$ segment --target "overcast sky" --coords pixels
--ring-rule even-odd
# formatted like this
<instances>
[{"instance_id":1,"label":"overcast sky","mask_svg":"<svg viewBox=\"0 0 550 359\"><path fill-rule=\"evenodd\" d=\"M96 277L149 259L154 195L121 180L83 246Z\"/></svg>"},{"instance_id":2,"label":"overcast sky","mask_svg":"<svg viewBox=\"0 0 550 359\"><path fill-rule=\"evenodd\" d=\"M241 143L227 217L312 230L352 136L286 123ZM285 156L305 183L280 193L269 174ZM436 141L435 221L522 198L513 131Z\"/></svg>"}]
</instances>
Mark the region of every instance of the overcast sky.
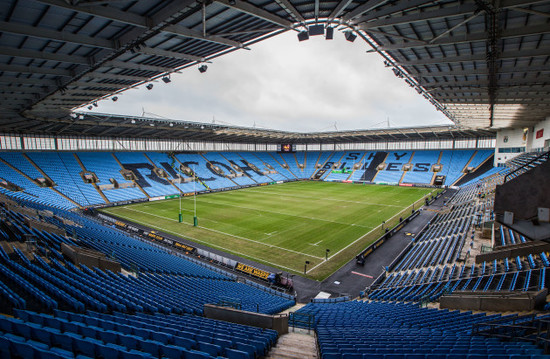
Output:
<instances>
[{"instance_id":1,"label":"overcast sky","mask_svg":"<svg viewBox=\"0 0 550 359\"><path fill-rule=\"evenodd\" d=\"M375 53L365 53L370 47L358 37L353 44L345 40L343 34L335 32L334 40L327 41L321 36L312 36L308 41L298 42L295 32L288 32L251 46L251 51L240 50L213 60L206 73L199 73L196 66L171 76L172 82L168 84L158 81L150 91L143 86L123 92L116 103L109 100L100 101L93 112L111 113L140 116L145 112L145 116L222 124L305 132L326 131L341 130L366 129L386 127L388 118L392 127L450 124L448 120L402 79L395 77L391 69L384 66L382 57Z\"/></svg>"}]
</instances>

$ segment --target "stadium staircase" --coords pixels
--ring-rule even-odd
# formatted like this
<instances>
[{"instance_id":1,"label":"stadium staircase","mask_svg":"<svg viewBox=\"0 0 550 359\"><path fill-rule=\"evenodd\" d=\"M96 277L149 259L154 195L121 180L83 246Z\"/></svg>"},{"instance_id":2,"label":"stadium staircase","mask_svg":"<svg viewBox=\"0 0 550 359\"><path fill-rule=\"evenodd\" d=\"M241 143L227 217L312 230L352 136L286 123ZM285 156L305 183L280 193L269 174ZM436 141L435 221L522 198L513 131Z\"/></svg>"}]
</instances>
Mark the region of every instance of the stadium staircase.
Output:
<instances>
[{"instance_id":1,"label":"stadium staircase","mask_svg":"<svg viewBox=\"0 0 550 359\"><path fill-rule=\"evenodd\" d=\"M484 162L471 172L467 174L466 174L457 181L455 185L460 186L472 180L485 173L491 169L493 168L494 156L495 155L490 155Z\"/></svg>"},{"instance_id":2,"label":"stadium staircase","mask_svg":"<svg viewBox=\"0 0 550 359\"><path fill-rule=\"evenodd\" d=\"M388 154L387 152L377 152L370 164L361 177L361 181L371 182L375 177L378 172L377 170L377 166L382 163L383 163Z\"/></svg>"},{"instance_id":3,"label":"stadium staircase","mask_svg":"<svg viewBox=\"0 0 550 359\"><path fill-rule=\"evenodd\" d=\"M299 329L295 332L290 332L279 337L277 345L273 347L265 358L268 359L293 359L297 358L304 359L318 359L318 349L315 337L313 333L307 335L307 330Z\"/></svg>"},{"instance_id":4,"label":"stadium staircase","mask_svg":"<svg viewBox=\"0 0 550 359\"><path fill-rule=\"evenodd\" d=\"M97 184L98 183L93 183L94 188L96 189L98 193L105 202L105 203L109 204L111 203ZM82 171L87 172L87 170L86 168L78 156L77 153L73 153L73 155L76 161L79 165L82 170Z\"/></svg>"},{"instance_id":5,"label":"stadium staircase","mask_svg":"<svg viewBox=\"0 0 550 359\"><path fill-rule=\"evenodd\" d=\"M177 192L181 194L182 193L181 189L176 186L173 182L167 179L167 182L173 187L174 187ZM147 153L144 153L145 158L150 162L153 166L158 168L155 162L149 157Z\"/></svg>"},{"instance_id":6,"label":"stadium staircase","mask_svg":"<svg viewBox=\"0 0 550 359\"><path fill-rule=\"evenodd\" d=\"M140 189L146 197L147 198L151 198L139 183L139 181L133 180L132 181L136 187ZM112 153L112 156L115 160L120 166L120 167L123 171L125 168L124 166L116 156L115 153Z\"/></svg>"}]
</instances>

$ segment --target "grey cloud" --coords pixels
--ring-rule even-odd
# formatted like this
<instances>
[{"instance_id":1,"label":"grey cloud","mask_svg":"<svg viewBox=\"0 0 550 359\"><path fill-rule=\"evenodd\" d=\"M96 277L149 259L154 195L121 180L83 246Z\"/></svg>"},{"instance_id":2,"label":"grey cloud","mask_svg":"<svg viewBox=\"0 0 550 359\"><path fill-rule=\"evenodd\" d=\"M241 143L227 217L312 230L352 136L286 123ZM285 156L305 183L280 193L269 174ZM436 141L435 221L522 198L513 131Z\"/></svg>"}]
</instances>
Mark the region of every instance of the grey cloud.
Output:
<instances>
[{"instance_id":1,"label":"grey cloud","mask_svg":"<svg viewBox=\"0 0 550 359\"><path fill-rule=\"evenodd\" d=\"M378 54L366 53L368 46L359 39L349 44L340 33L331 42L319 37L312 37L307 41L299 43L295 34L290 32L252 46L252 51L240 50L214 60L206 73L201 74L194 68L187 69L181 74L172 75L172 81L169 85L158 81L150 92L144 88L126 91L116 103L101 101L98 111L141 116L143 106L146 113L170 118L201 122L211 122L214 116L217 122L250 127L255 123L260 127L305 132L334 129L333 124L337 122L338 129L344 130L377 127L388 118L393 126L449 124L448 120L401 79L396 78L390 69L384 67L382 58Z\"/></svg>"}]
</instances>

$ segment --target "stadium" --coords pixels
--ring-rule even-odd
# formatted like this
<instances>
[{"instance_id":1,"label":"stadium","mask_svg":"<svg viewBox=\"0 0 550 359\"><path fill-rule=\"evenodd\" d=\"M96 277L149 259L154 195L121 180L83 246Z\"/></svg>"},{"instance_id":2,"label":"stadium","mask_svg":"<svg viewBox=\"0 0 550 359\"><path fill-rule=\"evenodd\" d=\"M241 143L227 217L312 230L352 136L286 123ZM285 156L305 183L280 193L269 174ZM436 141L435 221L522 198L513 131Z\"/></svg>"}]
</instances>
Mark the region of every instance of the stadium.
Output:
<instances>
[{"instance_id":1,"label":"stadium","mask_svg":"<svg viewBox=\"0 0 550 359\"><path fill-rule=\"evenodd\" d=\"M0 351L2 358L84 358L383 359L550 358L550 306L546 268L550 267L550 160L549 60L550 56L550 1L508 0L367 0L273 0L160 1L144 0L0 0L0 60ZM404 127L304 132L99 112L98 102L114 103L138 86L152 92L191 71L203 74L219 60L263 41L291 32L299 42L339 37L368 46L388 71L453 124L424 126L421 121Z\"/></svg>"}]
</instances>

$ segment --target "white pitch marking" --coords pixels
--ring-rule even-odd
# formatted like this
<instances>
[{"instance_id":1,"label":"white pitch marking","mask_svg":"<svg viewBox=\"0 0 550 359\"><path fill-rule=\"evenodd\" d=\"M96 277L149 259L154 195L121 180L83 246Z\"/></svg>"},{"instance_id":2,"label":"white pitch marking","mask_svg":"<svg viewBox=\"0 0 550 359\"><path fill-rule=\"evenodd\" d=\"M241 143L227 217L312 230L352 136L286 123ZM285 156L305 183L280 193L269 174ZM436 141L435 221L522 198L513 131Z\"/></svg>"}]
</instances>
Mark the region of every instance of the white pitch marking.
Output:
<instances>
[{"instance_id":1,"label":"white pitch marking","mask_svg":"<svg viewBox=\"0 0 550 359\"><path fill-rule=\"evenodd\" d=\"M276 248L285 251L307 256L318 259L322 259L324 258L304 253L273 245L254 240L244 237L227 233L213 229L200 226L197 226L200 228L225 235L244 240L252 242L261 244L267 246L271 248ZM127 207L129 210L146 214L164 219L172 221L178 222L178 220L150 213ZM191 224L183 222L186 226L191 226ZM107 209L106 212L110 213Z\"/></svg>"}]
</instances>

